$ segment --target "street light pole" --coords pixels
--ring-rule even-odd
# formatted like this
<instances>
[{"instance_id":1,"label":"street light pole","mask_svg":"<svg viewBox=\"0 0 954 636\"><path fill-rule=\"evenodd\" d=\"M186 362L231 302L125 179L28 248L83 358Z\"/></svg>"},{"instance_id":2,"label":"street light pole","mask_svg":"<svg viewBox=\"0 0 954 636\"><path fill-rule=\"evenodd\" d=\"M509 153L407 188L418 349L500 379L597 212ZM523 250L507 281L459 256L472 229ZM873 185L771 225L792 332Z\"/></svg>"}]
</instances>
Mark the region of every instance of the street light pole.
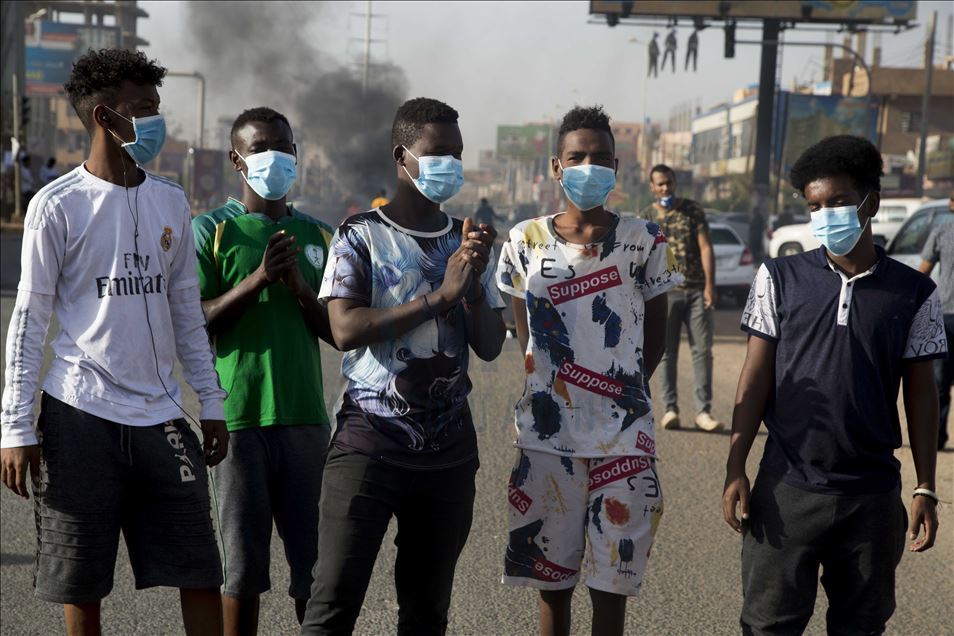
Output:
<instances>
[{"instance_id":1,"label":"street light pole","mask_svg":"<svg viewBox=\"0 0 954 636\"><path fill-rule=\"evenodd\" d=\"M205 95L205 78L200 72L180 72L172 71L167 73L167 77L178 77L195 79L199 84L199 90L197 94L197 111L195 144L197 149L204 148L204 133L205 105L206 98Z\"/></svg>"},{"instance_id":2,"label":"street light pole","mask_svg":"<svg viewBox=\"0 0 954 636\"><path fill-rule=\"evenodd\" d=\"M15 72L12 77L13 119L13 139L15 143L12 144L11 150L14 172L14 213L12 219L15 223L23 220L22 197L22 176L21 172L22 168L19 158L19 149L21 136L20 131L20 123L21 115L20 111L21 105L18 82L18 77Z\"/></svg>"},{"instance_id":3,"label":"street light pole","mask_svg":"<svg viewBox=\"0 0 954 636\"><path fill-rule=\"evenodd\" d=\"M926 171L926 162L927 158L926 145L928 132L930 97L932 88L933 70L933 54L937 16L936 10L931 17L928 36L925 51L925 85L922 97L918 167L916 193L918 197L924 196L924 179Z\"/></svg>"},{"instance_id":4,"label":"street light pole","mask_svg":"<svg viewBox=\"0 0 954 636\"><path fill-rule=\"evenodd\" d=\"M364 51L363 70L362 86L363 94L366 96L369 82L370 53L371 37L372 13L372 0L367 0L367 10L365 24Z\"/></svg>"}]
</instances>

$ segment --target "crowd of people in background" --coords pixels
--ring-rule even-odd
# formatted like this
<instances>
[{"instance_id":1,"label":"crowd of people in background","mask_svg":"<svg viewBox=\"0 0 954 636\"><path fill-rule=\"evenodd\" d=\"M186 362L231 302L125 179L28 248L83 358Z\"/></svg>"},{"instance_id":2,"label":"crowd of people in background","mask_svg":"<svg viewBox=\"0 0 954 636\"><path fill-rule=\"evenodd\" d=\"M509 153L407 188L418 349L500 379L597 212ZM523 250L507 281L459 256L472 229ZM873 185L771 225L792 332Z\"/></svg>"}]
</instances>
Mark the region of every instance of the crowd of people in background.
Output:
<instances>
[{"instance_id":1,"label":"crowd of people in background","mask_svg":"<svg viewBox=\"0 0 954 636\"><path fill-rule=\"evenodd\" d=\"M502 583L536 589L540 635L569 635L573 589L581 582L590 592L594 635L623 634L628 599L640 591L664 508L664 488L656 468L656 423L648 381L662 365L662 429L680 428L676 358L683 326L688 328L695 374L695 427L711 432L724 426L711 411L716 264L706 215L695 201L678 196L674 171L662 164L649 171L655 202L637 218L605 208L619 168L610 120L601 107L575 107L563 116L551 168L567 199L562 212L520 222L497 236L500 219L485 198L472 218L455 219L441 209L463 187L463 142L457 109L433 98L408 99L395 113L389 155L397 184L392 196L382 189L365 211L354 202L337 230L297 210L286 198L298 175L294 126L284 114L263 105L242 111L231 128L229 160L243 195L194 216L180 184L140 169L160 152L166 134L158 94L167 70L141 53L103 48L77 60L65 91L92 139L85 163L37 189L29 204L23 238L23 269L9 331L0 442L0 478L15 494L36 500L35 596L63 606L67 634L99 634L101 602L111 591L120 535L126 542L137 588L178 587L186 634L256 634L261 594L271 589L270 544L274 522L291 572L287 588L302 634L352 634L389 522L397 519L396 589L398 634L435 635L447 633L455 569L472 527L479 445L469 401L472 356L491 362L505 350L504 308L511 307L527 386L514 407L515 457L509 483L499 485L509 525L500 542ZM914 553L930 549L937 536L935 473L940 389L945 416L950 403L954 222L928 239L921 271L941 267L941 294L932 279L887 257L873 241L869 222L879 209L882 166L879 150L860 137L837 136L812 145L795 164L790 178L811 212L812 227L823 248L760 265L740 323L749 338L734 409L722 504L725 522L742 536L741 629L744 634L802 634L813 612L820 571L832 610L827 618L830 633L881 633L895 608L894 574L908 538ZM334 414L325 409L321 342L343 352L344 393ZM899 389L918 482L905 503L901 495ZM753 488L746 473L746 458L763 421L770 433ZM173 369L177 359L201 405L198 420L185 412ZM59 323L52 366L40 385L44 344L52 315ZM36 389L42 388L36 429L33 414Z\"/></svg>"}]
</instances>

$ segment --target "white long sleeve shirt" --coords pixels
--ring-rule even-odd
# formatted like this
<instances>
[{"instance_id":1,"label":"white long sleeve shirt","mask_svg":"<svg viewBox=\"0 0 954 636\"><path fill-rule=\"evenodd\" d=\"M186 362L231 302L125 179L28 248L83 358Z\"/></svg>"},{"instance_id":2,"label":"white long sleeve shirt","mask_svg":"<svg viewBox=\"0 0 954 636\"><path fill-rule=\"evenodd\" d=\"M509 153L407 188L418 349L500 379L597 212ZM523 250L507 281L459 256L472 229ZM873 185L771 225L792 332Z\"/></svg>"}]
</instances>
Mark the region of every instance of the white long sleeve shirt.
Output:
<instances>
[{"instance_id":1,"label":"white long sleeve shirt","mask_svg":"<svg viewBox=\"0 0 954 636\"><path fill-rule=\"evenodd\" d=\"M178 355L187 381L201 399L201 419L223 419L224 392L219 385L199 299L190 211L182 189L171 181L149 174L140 186L128 189L97 178L81 166L41 189L31 200L25 224L21 260L21 281L7 339L5 381L2 402L0 447L14 447L37 443L32 424L35 393L51 314L55 314L60 328L53 341L54 360L41 388L50 395L85 412L129 426L148 426L181 417L182 392L172 373Z\"/></svg>"}]
</instances>

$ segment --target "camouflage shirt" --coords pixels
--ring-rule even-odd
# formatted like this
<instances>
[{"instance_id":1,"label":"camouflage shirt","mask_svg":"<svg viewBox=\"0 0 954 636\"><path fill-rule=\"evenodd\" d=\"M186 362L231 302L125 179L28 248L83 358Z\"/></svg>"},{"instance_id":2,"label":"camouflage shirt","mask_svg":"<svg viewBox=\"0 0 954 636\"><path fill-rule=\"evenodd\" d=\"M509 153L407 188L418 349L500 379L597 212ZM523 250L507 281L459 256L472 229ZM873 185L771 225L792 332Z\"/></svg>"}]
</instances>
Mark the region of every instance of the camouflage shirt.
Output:
<instances>
[{"instance_id":1,"label":"camouflage shirt","mask_svg":"<svg viewBox=\"0 0 954 636\"><path fill-rule=\"evenodd\" d=\"M709 234L709 226L702 207L693 200L676 197L672 208L665 210L652 204L644 208L641 215L644 219L653 221L660 225L674 255L678 271L684 275L686 281L678 289L702 289L705 285L705 275L698 240L699 232Z\"/></svg>"}]
</instances>

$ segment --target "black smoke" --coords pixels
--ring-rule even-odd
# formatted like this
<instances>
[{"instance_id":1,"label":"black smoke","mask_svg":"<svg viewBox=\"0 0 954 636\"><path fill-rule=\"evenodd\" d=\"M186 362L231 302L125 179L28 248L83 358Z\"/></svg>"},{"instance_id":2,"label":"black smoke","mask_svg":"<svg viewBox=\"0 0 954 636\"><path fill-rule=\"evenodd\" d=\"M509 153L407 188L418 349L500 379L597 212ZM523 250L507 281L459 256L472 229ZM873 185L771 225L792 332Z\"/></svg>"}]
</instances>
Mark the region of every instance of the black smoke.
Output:
<instances>
[{"instance_id":1,"label":"black smoke","mask_svg":"<svg viewBox=\"0 0 954 636\"><path fill-rule=\"evenodd\" d=\"M321 167L341 198L354 198L361 206L379 189L394 181L394 165L390 157L390 129L395 111L407 97L407 79L402 69L392 64L374 64L365 93L360 72L343 65L316 42L313 27L329 15L324 3L188 2L188 28L194 44L194 68L206 77L210 112L234 115L251 106L271 106L290 117L298 142L321 146L325 158ZM324 190L322 206L332 203Z\"/></svg>"}]
</instances>

